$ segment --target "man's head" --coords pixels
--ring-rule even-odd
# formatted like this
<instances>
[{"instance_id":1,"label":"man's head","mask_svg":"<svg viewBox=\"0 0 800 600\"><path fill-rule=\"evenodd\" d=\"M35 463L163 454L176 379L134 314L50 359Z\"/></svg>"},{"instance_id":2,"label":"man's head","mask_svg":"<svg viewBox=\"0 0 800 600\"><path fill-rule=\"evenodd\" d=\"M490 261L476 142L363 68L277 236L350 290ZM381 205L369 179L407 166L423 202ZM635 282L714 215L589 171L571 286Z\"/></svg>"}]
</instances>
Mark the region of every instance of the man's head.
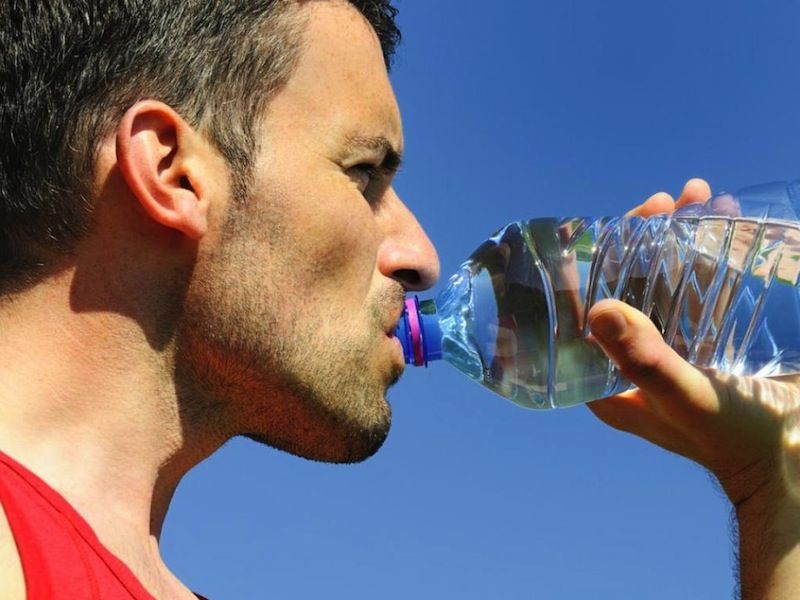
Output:
<instances>
[{"instance_id":1,"label":"man's head","mask_svg":"<svg viewBox=\"0 0 800 600\"><path fill-rule=\"evenodd\" d=\"M32 282L62 260L77 265L75 296L98 298L97 305L124 306L144 322L143 312L158 313L159 338L171 355L174 382L189 411L212 413L225 434L243 433L303 456L332 461L360 460L376 451L385 437L391 415L384 394L402 369L402 355L390 334L399 315L403 290L427 287L438 276L438 262L429 241L390 186L402 149L402 127L385 68L398 35L390 5L380 1L140 2L79 3L25 3L35 27L41 12L50 10L54 36L64 26L72 37L55 61L70 62L72 70L54 67L40 85L61 86L68 101L62 120L48 119L40 102L21 115L21 124L4 112L0 199L0 262L8 290L26 280L13 272L33 273ZM108 45L100 61L78 68L85 45ZM30 77L11 55L2 69L21 79ZM11 81L12 91L33 102L35 92ZM21 16L0 14L13 30ZM15 157L7 148L20 153L37 143L30 157ZM53 106L59 89L47 89ZM46 265L38 272L29 268L32 262ZM71 13L68 26L57 22Z\"/></svg>"},{"instance_id":2,"label":"man's head","mask_svg":"<svg viewBox=\"0 0 800 600\"><path fill-rule=\"evenodd\" d=\"M0 292L23 288L54 269L92 227L95 202L89 188L98 142L113 129L126 110L138 100L152 98L165 102L194 127L204 132L230 164L236 185L243 185L256 150L255 128L268 100L291 74L301 48L305 0L144 0L16 0L0 5L0 159ZM388 66L400 36L394 22L396 11L387 0L352 0L349 4L362 12L377 33Z\"/></svg>"}]
</instances>

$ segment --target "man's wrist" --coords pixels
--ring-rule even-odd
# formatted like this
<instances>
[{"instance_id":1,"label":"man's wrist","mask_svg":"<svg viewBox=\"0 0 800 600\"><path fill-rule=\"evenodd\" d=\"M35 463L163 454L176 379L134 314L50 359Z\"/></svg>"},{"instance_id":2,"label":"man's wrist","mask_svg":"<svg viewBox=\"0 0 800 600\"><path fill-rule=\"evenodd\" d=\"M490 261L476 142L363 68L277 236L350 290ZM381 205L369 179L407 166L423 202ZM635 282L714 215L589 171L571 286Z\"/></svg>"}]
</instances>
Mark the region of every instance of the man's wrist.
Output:
<instances>
[{"instance_id":1,"label":"man's wrist","mask_svg":"<svg viewBox=\"0 0 800 600\"><path fill-rule=\"evenodd\" d=\"M800 503L787 487L783 476L774 480L762 483L749 494L737 497L729 495L733 500L738 528L738 552L741 596L742 600L795 598L800 591Z\"/></svg>"}]
</instances>

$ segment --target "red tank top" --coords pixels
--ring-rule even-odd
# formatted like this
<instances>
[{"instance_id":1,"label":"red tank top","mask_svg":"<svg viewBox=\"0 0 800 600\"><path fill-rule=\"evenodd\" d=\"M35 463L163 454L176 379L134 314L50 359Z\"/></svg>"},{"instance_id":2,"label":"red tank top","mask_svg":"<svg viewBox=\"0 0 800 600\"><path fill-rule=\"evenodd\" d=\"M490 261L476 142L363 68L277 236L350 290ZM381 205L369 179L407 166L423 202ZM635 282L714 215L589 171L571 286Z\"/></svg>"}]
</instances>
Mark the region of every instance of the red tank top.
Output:
<instances>
[{"instance_id":1,"label":"red tank top","mask_svg":"<svg viewBox=\"0 0 800 600\"><path fill-rule=\"evenodd\" d=\"M147 591L125 564L104 547L88 524L63 497L30 471L0 451L0 499L17 546L26 586L26 600L156 600Z\"/></svg>"}]
</instances>

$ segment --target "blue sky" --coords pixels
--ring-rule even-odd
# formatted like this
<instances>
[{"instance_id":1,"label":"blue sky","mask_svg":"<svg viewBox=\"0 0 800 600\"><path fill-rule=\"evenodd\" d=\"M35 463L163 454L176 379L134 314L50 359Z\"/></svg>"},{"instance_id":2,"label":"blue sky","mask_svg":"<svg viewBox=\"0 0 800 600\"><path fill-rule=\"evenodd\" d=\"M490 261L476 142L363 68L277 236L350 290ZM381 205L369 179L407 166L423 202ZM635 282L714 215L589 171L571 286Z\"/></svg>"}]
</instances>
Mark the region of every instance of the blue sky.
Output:
<instances>
[{"instance_id":1,"label":"blue sky","mask_svg":"<svg viewBox=\"0 0 800 600\"><path fill-rule=\"evenodd\" d=\"M584 407L548 412L528 412L494 395L443 363L411 370L390 393L395 422L382 452L360 466L333 466L310 463L246 441L234 441L187 476L178 491L164 531L163 550L168 562L194 589L215 599L406 598L702 599L731 597L734 584L728 504L701 467L603 425ZM439 249L445 280L484 238L508 221L539 216L620 214L655 191L679 192L685 179L704 175L717 190L800 176L799 2L784 0L740 1L540 0L484 2L400 0L403 40L392 77L404 117L407 159L396 185Z\"/></svg>"}]
</instances>

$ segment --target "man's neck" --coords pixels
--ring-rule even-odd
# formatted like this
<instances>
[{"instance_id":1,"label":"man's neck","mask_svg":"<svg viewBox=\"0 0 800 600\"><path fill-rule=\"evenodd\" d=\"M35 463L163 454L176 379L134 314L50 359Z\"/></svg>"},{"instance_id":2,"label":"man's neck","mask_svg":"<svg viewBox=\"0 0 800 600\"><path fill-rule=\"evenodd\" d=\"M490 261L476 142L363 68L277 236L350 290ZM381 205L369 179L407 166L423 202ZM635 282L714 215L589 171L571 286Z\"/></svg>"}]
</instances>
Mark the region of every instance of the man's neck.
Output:
<instances>
[{"instance_id":1,"label":"man's neck","mask_svg":"<svg viewBox=\"0 0 800 600\"><path fill-rule=\"evenodd\" d=\"M0 307L0 436L0 447L54 488L88 521L102 542L128 565L147 587L163 589L177 583L163 565L158 554L158 538L174 490L184 474L224 442L183 417L172 375L172 348L153 349L135 320L111 311L74 311L69 301L69 287L56 280Z\"/></svg>"}]
</instances>

